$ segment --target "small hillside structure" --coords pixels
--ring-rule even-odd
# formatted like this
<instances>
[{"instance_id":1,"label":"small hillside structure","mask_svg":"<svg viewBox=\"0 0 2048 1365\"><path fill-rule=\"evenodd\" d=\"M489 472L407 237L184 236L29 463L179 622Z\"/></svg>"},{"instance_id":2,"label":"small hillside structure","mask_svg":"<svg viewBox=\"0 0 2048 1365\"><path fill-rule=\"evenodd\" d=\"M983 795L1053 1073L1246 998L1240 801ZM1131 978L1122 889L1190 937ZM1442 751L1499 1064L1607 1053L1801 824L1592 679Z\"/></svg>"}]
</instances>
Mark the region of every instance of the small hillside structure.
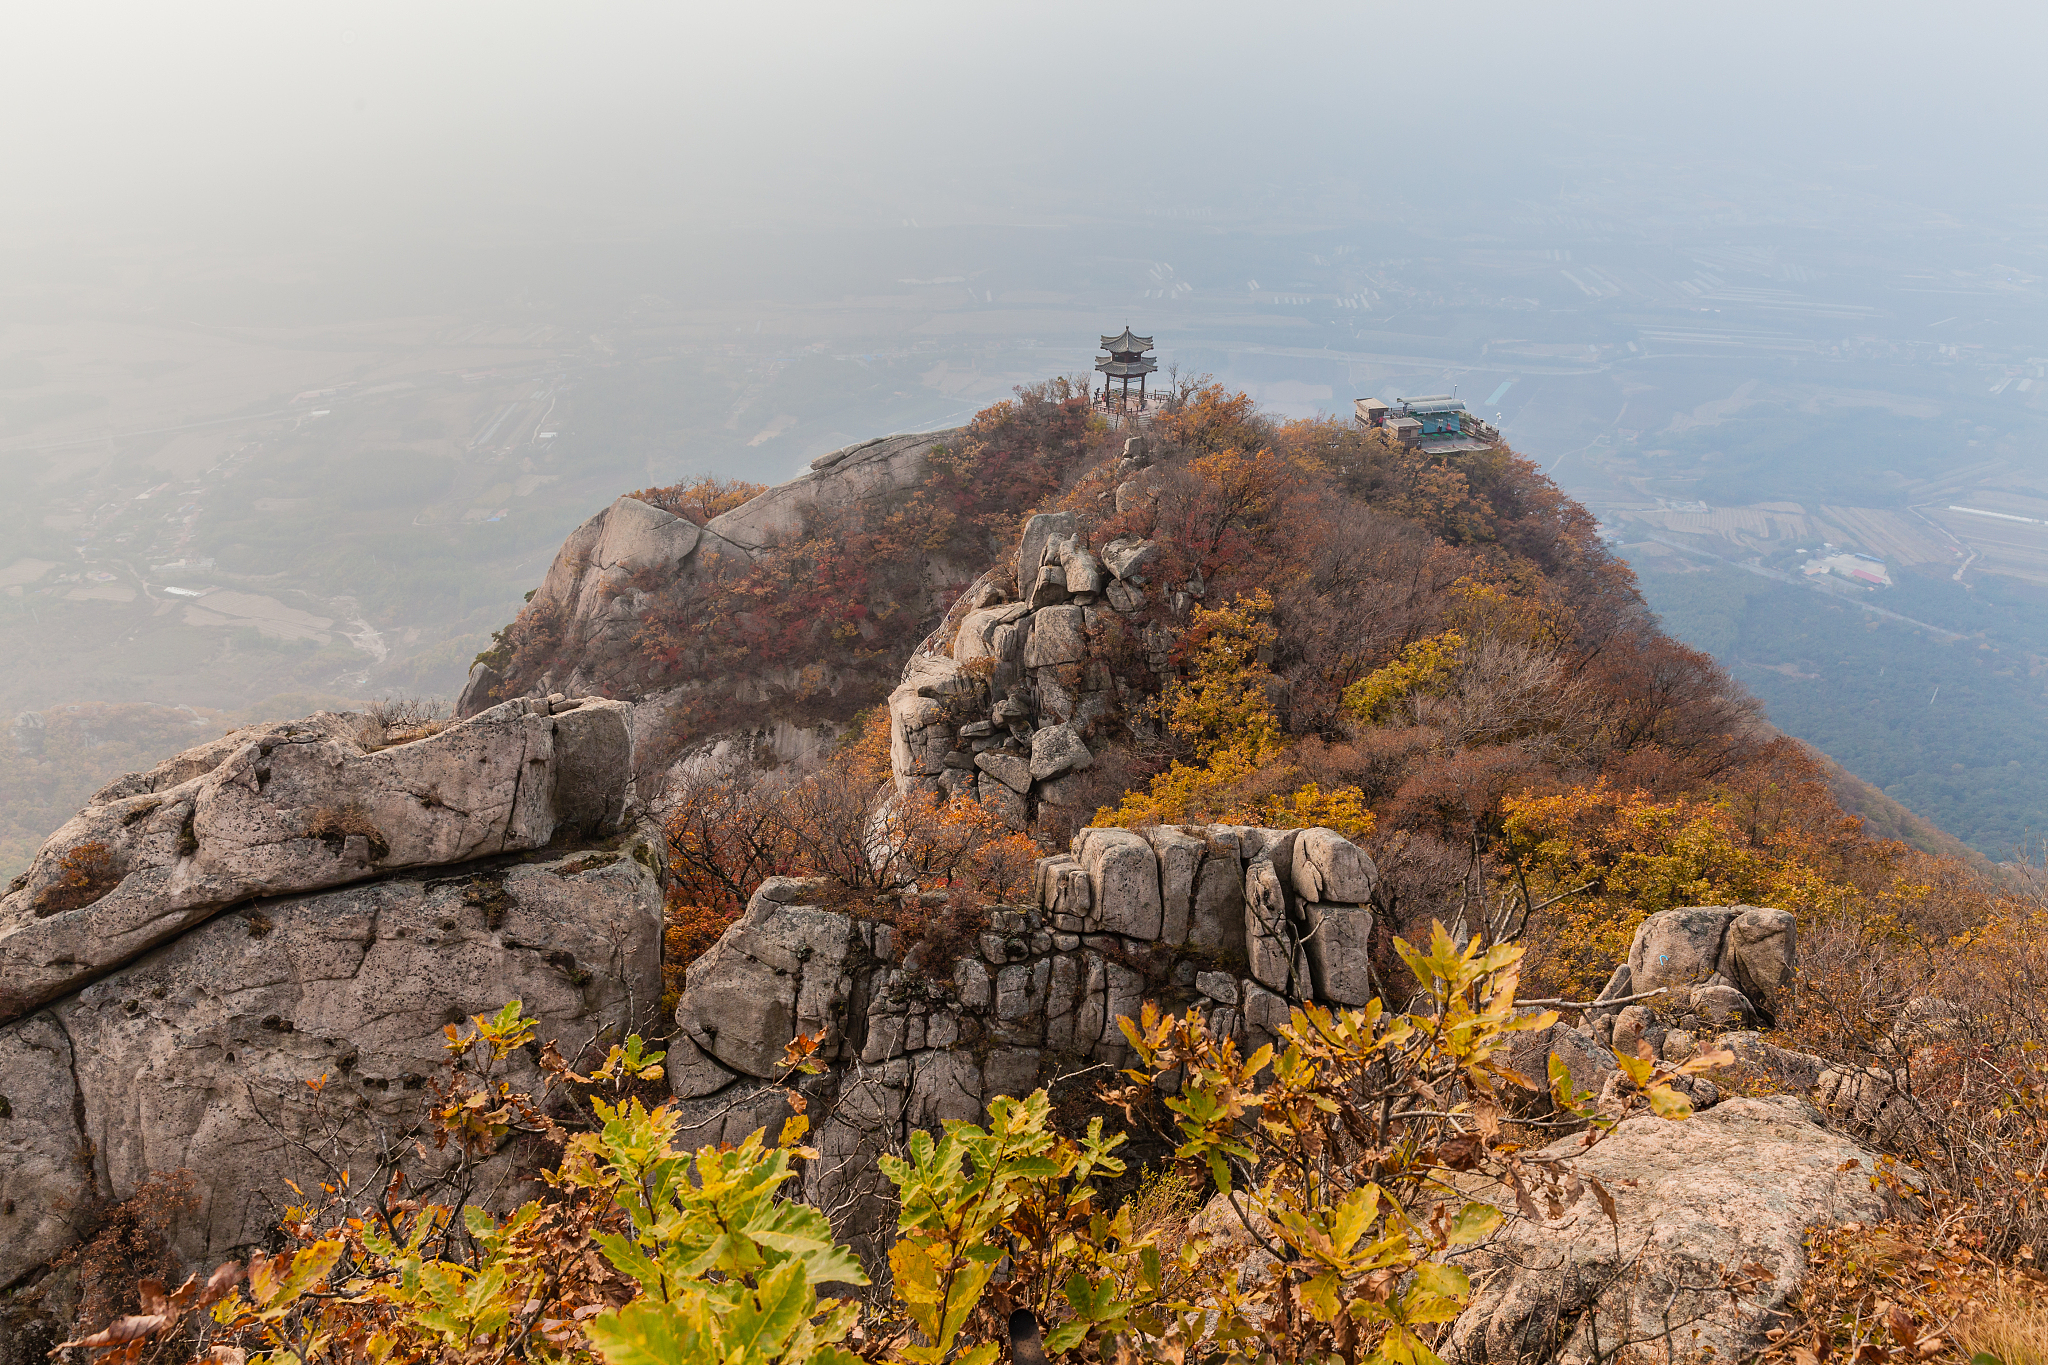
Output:
<instances>
[{"instance_id":1,"label":"small hillside structure","mask_svg":"<svg viewBox=\"0 0 2048 1365\"><path fill-rule=\"evenodd\" d=\"M1111 385L1121 381L1121 397L1128 401L1131 380L1135 378L1139 385L1139 406L1145 406L1145 377L1157 370L1157 361L1145 356L1154 346L1154 338L1135 336L1127 325L1119 336L1101 336L1099 345L1110 354L1095 361L1095 369L1106 377L1102 398L1108 402Z\"/></svg>"},{"instance_id":2,"label":"small hillside structure","mask_svg":"<svg viewBox=\"0 0 2048 1365\"><path fill-rule=\"evenodd\" d=\"M1499 430L1466 409L1464 403L1452 394L1402 398L1397 405L1374 399L1356 399L1354 405L1356 418L1367 427L1384 430L1401 444L1437 454L1481 450L1500 441Z\"/></svg>"}]
</instances>

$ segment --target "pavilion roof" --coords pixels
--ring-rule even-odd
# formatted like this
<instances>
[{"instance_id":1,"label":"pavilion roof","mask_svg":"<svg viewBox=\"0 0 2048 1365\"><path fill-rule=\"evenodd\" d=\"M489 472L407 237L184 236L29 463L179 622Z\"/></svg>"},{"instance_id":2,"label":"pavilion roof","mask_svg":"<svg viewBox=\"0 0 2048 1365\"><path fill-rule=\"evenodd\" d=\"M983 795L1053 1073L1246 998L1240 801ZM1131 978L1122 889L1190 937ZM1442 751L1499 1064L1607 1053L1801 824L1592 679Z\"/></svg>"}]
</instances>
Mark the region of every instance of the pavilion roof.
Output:
<instances>
[{"instance_id":1,"label":"pavilion roof","mask_svg":"<svg viewBox=\"0 0 2048 1365\"><path fill-rule=\"evenodd\" d=\"M1155 360L1143 359L1128 361L1111 358L1103 358L1095 361L1095 369L1111 377L1135 377L1158 371L1158 365Z\"/></svg>"},{"instance_id":2,"label":"pavilion roof","mask_svg":"<svg viewBox=\"0 0 2048 1365\"><path fill-rule=\"evenodd\" d=\"M1154 345L1153 338L1135 336L1127 325L1120 336L1104 336L1099 340L1102 349L1115 353L1135 354L1151 350Z\"/></svg>"}]
</instances>

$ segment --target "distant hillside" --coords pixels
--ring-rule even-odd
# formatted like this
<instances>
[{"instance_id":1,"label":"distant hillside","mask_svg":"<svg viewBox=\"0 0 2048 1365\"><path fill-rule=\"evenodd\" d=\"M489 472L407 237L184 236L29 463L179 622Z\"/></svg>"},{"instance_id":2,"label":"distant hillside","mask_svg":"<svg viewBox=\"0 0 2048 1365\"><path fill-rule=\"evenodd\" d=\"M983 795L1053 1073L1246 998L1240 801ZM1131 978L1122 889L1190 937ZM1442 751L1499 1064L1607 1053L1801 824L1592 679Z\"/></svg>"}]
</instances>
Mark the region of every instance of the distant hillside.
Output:
<instances>
[{"instance_id":1,"label":"distant hillside","mask_svg":"<svg viewBox=\"0 0 2048 1365\"><path fill-rule=\"evenodd\" d=\"M1994 861L2004 861L2048 833L2048 621L2041 591L2008 579L1988 579L1966 590L1944 574L1899 571L1898 586L1867 599L1892 611L1945 626L1963 637L1943 639L1903 622L1871 616L1852 602L1721 565L1682 572L1645 566L1639 576L1645 596L1672 634L1712 654L1765 703L1771 722L1822 751L1905 809Z\"/></svg>"}]
</instances>

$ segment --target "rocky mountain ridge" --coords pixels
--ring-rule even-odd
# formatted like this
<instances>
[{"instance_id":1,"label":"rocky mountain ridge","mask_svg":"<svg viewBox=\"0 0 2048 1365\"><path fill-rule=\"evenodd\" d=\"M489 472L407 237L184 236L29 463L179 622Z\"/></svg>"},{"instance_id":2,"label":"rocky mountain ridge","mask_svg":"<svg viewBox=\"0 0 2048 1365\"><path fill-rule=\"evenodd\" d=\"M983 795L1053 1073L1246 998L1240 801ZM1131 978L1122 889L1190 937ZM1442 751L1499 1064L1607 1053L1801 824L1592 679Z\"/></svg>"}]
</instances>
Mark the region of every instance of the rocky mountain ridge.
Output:
<instances>
[{"instance_id":1,"label":"rocky mountain ridge","mask_svg":"<svg viewBox=\"0 0 2048 1365\"><path fill-rule=\"evenodd\" d=\"M479 660L454 725L404 725L343 713L242 730L112 784L52 837L0 905L0 1283L27 1284L155 1172L192 1170L200 1187L171 1251L195 1269L272 1235L275 1191L322 1160L367 1167L421 1123L444 1026L517 997L569 1059L632 1028L658 1036L668 853L644 803L681 760L729 743L750 760L812 760L860 699L885 707L891 800L990 811L1044 846L1027 899L965 908L940 892L862 899L817 878L768 876L686 976L669 1035L667 1086L697 1139L734 1141L805 1106L817 1151L796 1186L873 1265L891 1236L880 1158L924 1130L1043 1085L1069 1105L1132 1056L1118 1021L1147 1007L1193 1012L1246 1052L1274 1039L1299 1005L1356 1006L1395 990L1373 949L1460 898L1414 850L1455 849L1511 784L1535 779L1691 782L1728 770L1756 747L1741 700L1633 615L1625 581L1558 509L1554 578L1496 540L1457 548L1364 506L1328 525L1297 514L1288 480L1366 478L1371 465L1261 463L1199 441L1165 456L1080 445L1033 508L1008 491L963 535L912 556L831 628L728 678L705 664L770 636L771 589L799 590L806 565L857 559L883 507L912 500L996 458L1000 423L864 443L704 524L622 497L573 533L496 660ZM1451 1337L1464 1363L1610 1350L1601 1325L1674 1305L1724 1358L1754 1349L1800 1286L1811 1231L1886 1215L1887 1198L1841 1171L1908 1116L1893 1073L1835 1065L1764 1041L1797 972L1799 923L1786 909L1731 902L1651 914L1581 1020L1522 1034L1506 1064L1533 1087L1521 1119L1545 1121L1550 1058L1616 1113L1631 1093L1619 1057L1682 1059L1725 1045L1767 1101L1688 1078L1696 1129L1631 1118L1600 1150L1600 1172L1642 1171L1612 1218L1526 1218L1488 1251L1487 1280ZM1092 812L1144 778L1176 741L1165 701L1188 680L1187 634L1297 551L1302 562L1264 644L1243 647L1227 702L1372 802L1399 838L1192 818L1093 827ZM513 1143L485 1163L479 1201L499 1207L524 1196L533 1155ZM1739 1249L1770 1263L1769 1286L1740 1298L1708 1283ZM1399 713L1354 708L1347 689L1393 668ZM1412 646L1481 637L1440 676ZM819 1075L792 1077L784 1050L799 1037L814 1043ZM657 625L690 645L669 657L649 649ZM1610 1249L1624 1227L1634 1246L1624 1276ZM1005 547L992 565L967 550L989 539Z\"/></svg>"}]
</instances>

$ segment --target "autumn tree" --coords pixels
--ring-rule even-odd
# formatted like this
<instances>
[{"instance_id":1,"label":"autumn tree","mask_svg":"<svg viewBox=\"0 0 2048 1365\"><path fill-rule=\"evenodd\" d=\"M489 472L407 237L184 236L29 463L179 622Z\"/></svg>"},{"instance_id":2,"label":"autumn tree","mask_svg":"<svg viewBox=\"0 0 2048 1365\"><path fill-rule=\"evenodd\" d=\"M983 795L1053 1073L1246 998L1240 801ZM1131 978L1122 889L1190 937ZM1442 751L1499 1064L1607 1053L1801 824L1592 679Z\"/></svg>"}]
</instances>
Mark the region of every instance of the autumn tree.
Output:
<instances>
[{"instance_id":1,"label":"autumn tree","mask_svg":"<svg viewBox=\"0 0 2048 1365\"><path fill-rule=\"evenodd\" d=\"M722 479L703 475L671 485L636 490L630 496L702 526L723 513L735 509L766 491L768 486L738 479Z\"/></svg>"}]
</instances>

